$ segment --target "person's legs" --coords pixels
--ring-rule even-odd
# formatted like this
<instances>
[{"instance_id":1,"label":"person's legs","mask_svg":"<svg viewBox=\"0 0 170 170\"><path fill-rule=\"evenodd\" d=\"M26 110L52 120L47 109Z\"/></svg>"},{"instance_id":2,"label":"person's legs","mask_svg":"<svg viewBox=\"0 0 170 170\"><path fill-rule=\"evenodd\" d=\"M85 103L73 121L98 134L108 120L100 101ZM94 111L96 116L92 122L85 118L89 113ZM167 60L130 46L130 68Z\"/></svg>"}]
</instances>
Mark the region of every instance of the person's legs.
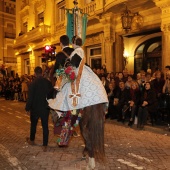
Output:
<instances>
[{"instance_id":1,"label":"person's legs","mask_svg":"<svg viewBox=\"0 0 170 170\"><path fill-rule=\"evenodd\" d=\"M143 108L141 107L139 107L138 114L138 118L137 127L140 128L142 123L142 113L143 115L142 111L143 113Z\"/></svg>"},{"instance_id":2,"label":"person's legs","mask_svg":"<svg viewBox=\"0 0 170 170\"><path fill-rule=\"evenodd\" d=\"M118 103L118 106L117 104L116 109L118 117L118 121L122 121L122 111L123 105L122 105Z\"/></svg>"},{"instance_id":3,"label":"person's legs","mask_svg":"<svg viewBox=\"0 0 170 170\"><path fill-rule=\"evenodd\" d=\"M136 105L133 105L130 110L130 115L129 124L127 125L131 126L132 126L132 125L134 122L135 117L135 113L137 110L137 109Z\"/></svg>"},{"instance_id":4,"label":"person's legs","mask_svg":"<svg viewBox=\"0 0 170 170\"><path fill-rule=\"evenodd\" d=\"M127 105L123 105L122 112L122 122L124 123L127 113L129 109L129 106Z\"/></svg>"},{"instance_id":5,"label":"person's legs","mask_svg":"<svg viewBox=\"0 0 170 170\"><path fill-rule=\"evenodd\" d=\"M36 129L39 117L35 114L31 113L30 116L31 125L30 130L30 140L33 141L35 140Z\"/></svg>"},{"instance_id":6,"label":"person's legs","mask_svg":"<svg viewBox=\"0 0 170 170\"><path fill-rule=\"evenodd\" d=\"M141 121L142 129L146 123L147 119L148 113L147 107L144 107L143 110L142 119L142 123Z\"/></svg>"},{"instance_id":7,"label":"person's legs","mask_svg":"<svg viewBox=\"0 0 170 170\"><path fill-rule=\"evenodd\" d=\"M41 122L43 130L43 146L47 146L48 144L49 131L48 124L49 113L47 112L42 115L44 116L41 116Z\"/></svg>"},{"instance_id":8,"label":"person's legs","mask_svg":"<svg viewBox=\"0 0 170 170\"><path fill-rule=\"evenodd\" d=\"M26 101L25 92L25 91L22 92L23 96L23 101Z\"/></svg>"}]
</instances>

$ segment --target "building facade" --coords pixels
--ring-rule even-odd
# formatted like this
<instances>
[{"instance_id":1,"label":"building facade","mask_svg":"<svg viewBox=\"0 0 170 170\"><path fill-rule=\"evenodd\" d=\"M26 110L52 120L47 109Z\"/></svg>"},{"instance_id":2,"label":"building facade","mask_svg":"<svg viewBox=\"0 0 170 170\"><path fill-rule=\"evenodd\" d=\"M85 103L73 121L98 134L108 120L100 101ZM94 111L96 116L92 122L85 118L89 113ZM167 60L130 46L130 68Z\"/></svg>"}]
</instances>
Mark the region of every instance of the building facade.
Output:
<instances>
[{"instance_id":1,"label":"building facade","mask_svg":"<svg viewBox=\"0 0 170 170\"><path fill-rule=\"evenodd\" d=\"M150 68L153 72L157 68L161 70L167 65L170 65L170 48L168 47L170 43L170 0L135 0L123 0L78 0L78 5L82 10L83 12L88 14L88 18L86 39L83 46L86 56L86 62L93 68L99 68L104 64L106 65L108 72L114 71L115 72L121 71L126 67L129 72L136 73L142 70L146 70ZM25 0L16 2L16 38L14 43L15 55L17 59L17 71L19 75L26 74L32 74L36 65L44 66L42 55L45 45L56 45L56 52L60 51L59 38L61 35L66 34L66 29L67 21L65 8L70 9L74 8L73 2L68 0L55 0L51 1L45 0ZM126 6L133 17L130 29L122 29L122 17L125 10ZM127 24L125 19L123 24ZM48 65L52 64L49 60Z\"/></svg>"},{"instance_id":2,"label":"building facade","mask_svg":"<svg viewBox=\"0 0 170 170\"><path fill-rule=\"evenodd\" d=\"M0 27L1 25L0 34L0 66L1 68L3 64L4 65L6 72L6 74L10 75L14 75L17 68L16 59L13 47L15 37L16 33L16 20L15 16L16 12L16 4L15 0L0 0Z\"/></svg>"}]
</instances>

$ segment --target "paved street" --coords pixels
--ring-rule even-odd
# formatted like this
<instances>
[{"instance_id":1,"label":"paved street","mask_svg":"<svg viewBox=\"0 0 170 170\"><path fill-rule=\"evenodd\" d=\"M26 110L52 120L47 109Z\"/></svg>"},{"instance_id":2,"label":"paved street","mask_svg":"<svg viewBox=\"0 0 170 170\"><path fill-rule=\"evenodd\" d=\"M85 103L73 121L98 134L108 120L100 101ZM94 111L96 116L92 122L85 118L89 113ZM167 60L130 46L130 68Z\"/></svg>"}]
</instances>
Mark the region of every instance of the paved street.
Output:
<instances>
[{"instance_id":1,"label":"paved street","mask_svg":"<svg viewBox=\"0 0 170 170\"><path fill-rule=\"evenodd\" d=\"M41 147L42 141L42 131L40 122L39 121L36 138L36 146L30 146L25 142L25 138L29 135L29 131L30 123L29 118L24 112L25 103L10 101L6 101L0 97L0 170L86 170L86 161L81 159L81 155L83 148L83 141L81 137L71 139L69 147L63 148L56 147L56 138L53 134L53 127L51 119L49 122L50 131L49 146L47 152L43 152ZM150 127L148 126L142 131L137 130L135 127L131 128L115 121L107 120L105 124L105 148L107 161L105 165L97 162L95 170L115 170L119 169L124 170L134 170L138 169L149 170L170 170L170 132L163 128Z\"/></svg>"}]
</instances>

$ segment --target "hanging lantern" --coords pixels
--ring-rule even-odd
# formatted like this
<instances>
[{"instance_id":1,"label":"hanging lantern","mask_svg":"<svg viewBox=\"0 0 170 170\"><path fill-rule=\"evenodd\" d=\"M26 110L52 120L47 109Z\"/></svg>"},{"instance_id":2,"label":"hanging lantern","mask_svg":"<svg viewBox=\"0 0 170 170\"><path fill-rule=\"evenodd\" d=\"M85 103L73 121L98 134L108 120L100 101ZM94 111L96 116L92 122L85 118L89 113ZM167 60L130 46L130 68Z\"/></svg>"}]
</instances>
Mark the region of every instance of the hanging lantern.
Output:
<instances>
[{"instance_id":1,"label":"hanging lantern","mask_svg":"<svg viewBox=\"0 0 170 170\"><path fill-rule=\"evenodd\" d=\"M128 11L127 5L125 11L123 11L121 18L122 23L122 27L125 31L127 34L131 29L132 23L133 15L129 9Z\"/></svg>"}]
</instances>

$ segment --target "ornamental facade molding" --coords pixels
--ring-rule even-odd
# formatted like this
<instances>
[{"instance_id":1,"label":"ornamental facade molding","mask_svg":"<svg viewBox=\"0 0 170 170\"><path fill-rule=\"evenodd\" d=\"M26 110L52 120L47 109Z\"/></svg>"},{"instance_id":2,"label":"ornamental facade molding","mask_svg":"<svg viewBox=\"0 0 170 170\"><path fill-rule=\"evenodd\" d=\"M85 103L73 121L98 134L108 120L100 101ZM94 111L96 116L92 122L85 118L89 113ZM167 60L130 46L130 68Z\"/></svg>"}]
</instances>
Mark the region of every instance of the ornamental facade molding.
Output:
<instances>
[{"instance_id":1,"label":"ornamental facade molding","mask_svg":"<svg viewBox=\"0 0 170 170\"><path fill-rule=\"evenodd\" d=\"M92 45L101 43L101 39L99 34L95 35L93 35L86 38L85 42L85 46L88 45Z\"/></svg>"},{"instance_id":2,"label":"ornamental facade molding","mask_svg":"<svg viewBox=\"0 0 170 170\"><path fill-rule=\"evenodd\" d=\"M170 7L170 1L168 0L152 0L155 2L156 6L160 7L162 9Z\"/></svg>"},{"instance_id":3,"label":"ornamental facade molding","mask_svg":"<svg viewBox=\"0 0 170 170\"><path fill-rule=\"evenodd\" d=\"M23 10L20 12L20 17L22 21L22 23L28 22L28 18L29 18L29 8L27 8L28 9L24 8L24 10ZM26 10L25 9L26 9Z\"/></svg>"},{"instance_id":4,"label":"ornamental facade molding","mask_svg":"<svg viewBox=\"0 0 170 170\"><path fill-rule=\"evenodd\" d=\"M163 32L167 32L170 33L170 23L166 23L168 24L162 24L161 29Z\"/></svg>"},{"instance_id":5,"label":"ornamental facade molding","mask_svg":"<svg viewBox=\"0 0 170 170\"><path fill-rule=\"evenodd\" d=\"M27 15L29 15L29 6L25 6L19 13L21 13L19 14L23 16L23 17Z\"/></svg>"},{"instance_id":6,"label":"ornamental facade molding","mask_svg":"<svg viewBox=\"0 0 170 170\"><path fill-rule=\"evenodd\" d=\"M114 22L115 24L115 19L113 14L112 13L108 13L104 15L103 15L101 20L100 18L100 22L103 24L104 32L104 40L105 42L109 42L113 43L115 40L115 28L114 30L115 25Z\"/></svg>"},{"instance_id":7,"label":"ornamental facade molding","mask_svg":"<svg viewBox=\"0 0 170 170\"><path fill-rule=\"evenodd\" d=\"M44 12L46 8L46 0L34 0L34 3L35 11L38 13Z\"/></svg>"}]
</instances>

